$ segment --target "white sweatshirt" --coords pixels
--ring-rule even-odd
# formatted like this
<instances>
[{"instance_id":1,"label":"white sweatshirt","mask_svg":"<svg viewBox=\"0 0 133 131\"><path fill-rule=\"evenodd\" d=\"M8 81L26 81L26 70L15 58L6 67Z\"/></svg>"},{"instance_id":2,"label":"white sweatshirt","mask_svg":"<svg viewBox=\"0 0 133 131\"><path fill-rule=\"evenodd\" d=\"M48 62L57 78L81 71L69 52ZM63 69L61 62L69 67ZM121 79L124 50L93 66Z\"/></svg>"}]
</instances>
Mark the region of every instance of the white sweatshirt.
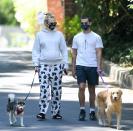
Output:
<instances>
[{"instance_id":1,"label":"white sweatshirt","mask_svg":"<svg viewBox=\"0 0 133 131\"><path fill-rule=\"evenodd\" d=\"M65 68L68 68L68 53L66 44L63 34L59 31L53 30L55 31L49 31L45 29L42 29L42 31L38 32L36 35L32 51L32 60L35 66L38 66L40 64L46 64L50 65L61 64L61 63L65 64Z\"/></svg>"}]
</instances>

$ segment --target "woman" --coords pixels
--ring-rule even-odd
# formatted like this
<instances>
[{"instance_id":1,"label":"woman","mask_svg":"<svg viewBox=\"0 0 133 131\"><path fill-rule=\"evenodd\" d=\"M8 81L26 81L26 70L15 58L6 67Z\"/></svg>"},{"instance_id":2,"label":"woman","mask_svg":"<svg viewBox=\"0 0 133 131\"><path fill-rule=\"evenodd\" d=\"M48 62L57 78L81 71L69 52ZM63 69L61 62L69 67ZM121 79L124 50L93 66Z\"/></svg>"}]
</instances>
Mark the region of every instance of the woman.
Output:
<instances>
[{"instance_id":1,"label":"woman","mask_svg":"<svg viewBox=\"0 0 133 131\"><path fill-rule=\"evenodd\" d=\"M45 26L41 31L36 34L36 36L32 52L32 60L34 64L35 68L35 71L37 71L39 75L40 89L40 96L39 105L40 111L38 115L37 116L38 119L45 119L45 116L47 112L50 100L51 100L51 108L52 118L55 119L62 119L62 117L60 114L60 104L62 89L61 85L62 83L62 79L63 71L67 72L68 66L68 53L66 43L63 34L59 31L56 30L56 22L55 18L52 14L48 13L46 14L45 15L44 22L44 26Z\"/></svg>"}]
</instances>

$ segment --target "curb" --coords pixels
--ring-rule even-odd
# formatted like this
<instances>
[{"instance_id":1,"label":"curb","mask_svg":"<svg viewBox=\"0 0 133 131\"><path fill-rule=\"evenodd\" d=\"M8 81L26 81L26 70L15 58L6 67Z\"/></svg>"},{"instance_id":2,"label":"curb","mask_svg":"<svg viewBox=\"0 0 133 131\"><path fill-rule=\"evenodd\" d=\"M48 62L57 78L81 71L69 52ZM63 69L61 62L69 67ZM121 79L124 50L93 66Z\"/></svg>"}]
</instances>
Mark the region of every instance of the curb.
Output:
<instances>
[{"instance_id":1,"label":"curb","mask_svg":"<svg viewBox=\"0 0 133 131\"><path fill-rule=\"evenodd\" d=\"M104 61L104 62L103 64L105 73L109 75L110 78L114 80L114 81L120 85L120 87L124 88L133 89L133 75L130 75L129 71L133 68L129 67L131 68L125 68L121 67L116 64L112 63L108 61Z\"/></svg>"}]
</instances>

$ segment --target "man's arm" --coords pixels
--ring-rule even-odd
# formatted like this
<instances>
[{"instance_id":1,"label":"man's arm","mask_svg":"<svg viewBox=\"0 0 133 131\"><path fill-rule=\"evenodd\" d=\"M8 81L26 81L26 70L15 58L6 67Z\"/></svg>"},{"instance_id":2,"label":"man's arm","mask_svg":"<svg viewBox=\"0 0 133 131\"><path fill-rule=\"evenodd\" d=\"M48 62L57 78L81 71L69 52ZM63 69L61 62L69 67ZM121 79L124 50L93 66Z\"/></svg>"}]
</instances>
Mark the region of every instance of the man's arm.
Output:
<instances>
[{"instance_id":1,"label":"man's arm","mask_svg":"<svg viewBox=\"0 0 133 131\"><path fill-rule=\"evenodd\" d=\"M97 66L98 70L102 70L102 48L96 48L96 52L97 60Z\"/></svg>"},{"instance_id":2,"label":"man's arm","mask_svg":"<svg viewBox=\"0 0 133 131\"><path fill-rule=\"evenodd\" d=\"M72 75L75 79L76 73L76 61L77 53L77 49L74 49L73 47L72 52Z\"/></svg>"}]
</instances>

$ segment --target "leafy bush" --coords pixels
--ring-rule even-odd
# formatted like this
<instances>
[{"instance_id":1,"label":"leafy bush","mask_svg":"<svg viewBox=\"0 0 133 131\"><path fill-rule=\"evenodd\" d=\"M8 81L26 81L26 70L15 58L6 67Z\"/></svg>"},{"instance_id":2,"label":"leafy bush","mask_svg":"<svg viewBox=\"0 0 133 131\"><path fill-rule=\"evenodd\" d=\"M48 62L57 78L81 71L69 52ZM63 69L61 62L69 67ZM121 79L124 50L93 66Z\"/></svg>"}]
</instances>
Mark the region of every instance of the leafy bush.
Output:
<instances>
[{"instance_id":1,"label":"leafy bush","mask_svg":"<svg viewBox=\"0 0 133 131\"><path fill-rule=\"evenodd\" d=\"M123 66L132 66L133 64L133 49L129 49L129 51L126 55L121 57L120 60L120 65Z\"/></svg>"},{"instance_id":2,"label":"leafy bush","mask_svg":"<svg viewBox=\"0 0 133 131\"><path fill-rule=\"evenodd\" d=\"M80 19L78 15L76 15L72 18L68 18L70 17L65 18L64 29L65 34L67 42L68 42L68 45L71 45L73 37L77 32L81 31L80 24Z\"/></svg>"},{"instance_id":3,"label":"leafy bush","mask_svg":"<svg viewBox=\"0 0 133 131\"><path fill-rule=\"evenodd\" d=\"M104 48L105 46L104 51L105 58L117 64L121 64L120 65L125 67L129 66L133 66L133 38L132 40L133 32L133 19L129 18L131 17L126 16L111 32L105 35L104 36Z\"/></svg>"},{"instance_id":4,"label":"leafy bush","mask_svg":"<svg viewBox=\"0 0 133 131\"><path fill-rule=\"evenodd\" d=\"M105 59L109 60L115 63L120 65L121 66L125 67L129 66L133 66L133 48L132 44L133 46L133 41L129 43L119 42L119 43L117 46L116 42L117 44L118 42L115 41L114 43L113 41L111 45L108 44L107 46L105 43L104 54Z\"/></svg>"}]
</instances>

